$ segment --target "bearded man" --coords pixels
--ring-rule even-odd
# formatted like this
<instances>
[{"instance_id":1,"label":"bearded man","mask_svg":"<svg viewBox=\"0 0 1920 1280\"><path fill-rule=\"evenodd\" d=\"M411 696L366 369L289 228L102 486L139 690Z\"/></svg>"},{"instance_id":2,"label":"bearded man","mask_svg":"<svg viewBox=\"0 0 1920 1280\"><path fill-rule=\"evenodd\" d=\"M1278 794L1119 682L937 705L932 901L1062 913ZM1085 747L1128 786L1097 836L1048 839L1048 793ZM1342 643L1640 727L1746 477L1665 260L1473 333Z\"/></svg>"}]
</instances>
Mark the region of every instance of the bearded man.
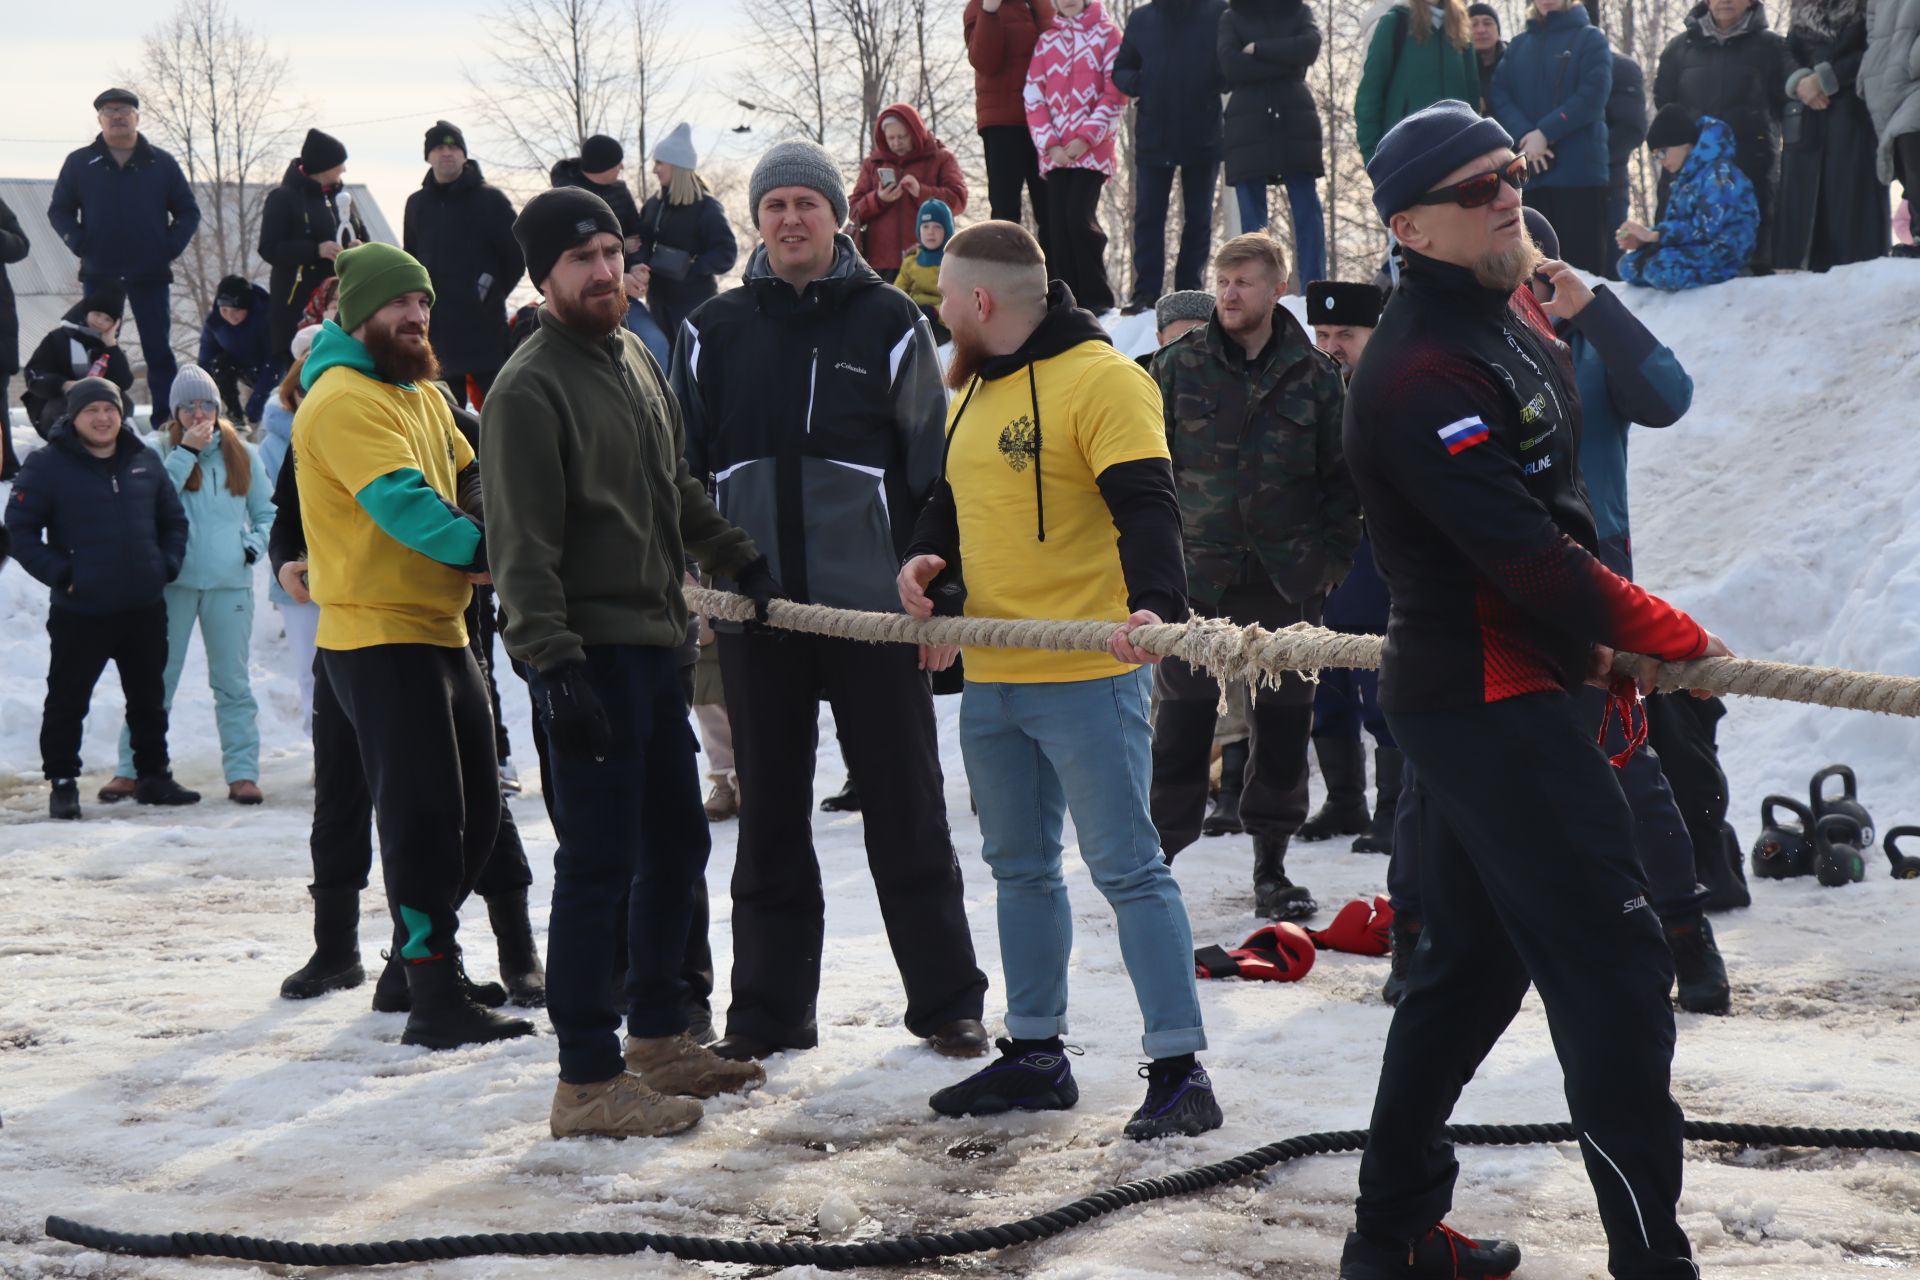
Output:
<instances>
[{"instance_id":1,"label":"bearded man","mask_svg":"<svg viewBox=\"0 0 1920 1280\"><path fill-rule=\"evenodd\" d=\"M435 291L421 263L392 245L369 243L338 254L339 318L322 326L301 373L305 396L294 423L310 594L321 607L317 656L356 736L376 818L389 905L400 932L411 1008L402 1043L446 1048L531 1034L533 1025L475 1004L461 978L457 905L474 886L494 842L501 809L491 709L462 618L476 582L487 580L483 530L461 505L478 508L478 473L473 452L453 423L446 401L430 383L439 369L427 332Z\"/></svg>"}]
</instances>

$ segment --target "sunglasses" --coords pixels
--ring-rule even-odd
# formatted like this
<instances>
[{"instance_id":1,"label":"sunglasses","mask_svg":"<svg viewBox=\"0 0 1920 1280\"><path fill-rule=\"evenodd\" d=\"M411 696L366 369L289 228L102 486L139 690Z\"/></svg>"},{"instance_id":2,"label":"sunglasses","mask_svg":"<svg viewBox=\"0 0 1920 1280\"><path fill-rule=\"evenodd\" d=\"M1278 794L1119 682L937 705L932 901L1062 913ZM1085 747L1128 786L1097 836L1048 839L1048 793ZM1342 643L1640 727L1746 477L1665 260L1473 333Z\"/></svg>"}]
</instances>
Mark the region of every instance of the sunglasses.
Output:
<instances>
[{"instance_id":1,"label":"sunglasses","mask_svg":"<svg viewBox=\"0 0 1920 1280\"><path fill-rule=\"evenodd\" d=\"M1413 202L1418 205L1456 204L1469 209L1485 207L1497 198L1502 182L1518 190L1525 186L1529 172L1525 157L1517 157L1506 166L1475 175L1457 183L1428 192Z\"/></svg>"}]
</instances>

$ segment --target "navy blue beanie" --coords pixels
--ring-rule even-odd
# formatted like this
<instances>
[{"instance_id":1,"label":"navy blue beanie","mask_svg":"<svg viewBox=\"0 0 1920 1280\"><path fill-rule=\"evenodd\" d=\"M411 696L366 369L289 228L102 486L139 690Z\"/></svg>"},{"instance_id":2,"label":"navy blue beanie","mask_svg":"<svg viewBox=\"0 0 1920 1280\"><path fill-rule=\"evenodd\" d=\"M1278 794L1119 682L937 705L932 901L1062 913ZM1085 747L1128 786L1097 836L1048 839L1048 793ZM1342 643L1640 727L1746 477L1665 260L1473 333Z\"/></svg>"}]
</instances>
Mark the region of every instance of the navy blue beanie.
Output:
<instances>
[{"instance_id":1,"label":"navy blue beanie","mask_svg":"<svg viewBox=\"0 0 1920 1280\"><path fill-rule=\"evenodd\" d=\"M1514 146L1512 138L1500 124L1458 100L1443 100L1401 119L1383 138L1365 168L1374 185L1373 202L1383 223L1411 206L1459 166L1490 151Z\"/></svg>"}]
</instances>

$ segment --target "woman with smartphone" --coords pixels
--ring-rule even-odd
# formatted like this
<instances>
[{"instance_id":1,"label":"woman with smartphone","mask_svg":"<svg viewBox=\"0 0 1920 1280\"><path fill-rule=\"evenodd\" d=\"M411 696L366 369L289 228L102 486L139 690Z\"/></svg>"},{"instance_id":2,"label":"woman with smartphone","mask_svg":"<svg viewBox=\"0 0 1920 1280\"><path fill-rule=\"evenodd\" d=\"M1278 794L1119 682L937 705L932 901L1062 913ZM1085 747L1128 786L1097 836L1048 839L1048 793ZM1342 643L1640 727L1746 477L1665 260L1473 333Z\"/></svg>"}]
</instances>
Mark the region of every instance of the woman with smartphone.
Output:
<instances>
[{"instance_id":1,"label":"woman with smartphone","mask_svg":"<svg viewBox=\"0 0 1920 1280\"><path fill-rule=\"evenodd\" d=\"M874 129L872 150L864 160L849 201L855 241L867 263L889 281L897 274L904 259L918 252L917 212L927 200L942 200L956 216L965 211L968 191L955 154L929 132L916 110L907 103L896 103L883 109Z\"/></svg>"}]
</instances>

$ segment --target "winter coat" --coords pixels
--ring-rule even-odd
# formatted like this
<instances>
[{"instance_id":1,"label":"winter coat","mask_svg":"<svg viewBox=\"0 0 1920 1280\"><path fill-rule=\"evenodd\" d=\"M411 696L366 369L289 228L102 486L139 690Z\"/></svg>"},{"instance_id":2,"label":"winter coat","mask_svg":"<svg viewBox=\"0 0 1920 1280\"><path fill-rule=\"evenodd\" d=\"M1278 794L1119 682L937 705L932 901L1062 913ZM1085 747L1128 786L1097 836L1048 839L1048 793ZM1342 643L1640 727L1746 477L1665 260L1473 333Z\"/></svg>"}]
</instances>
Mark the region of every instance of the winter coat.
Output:
<instances>
[{"instance_id":1,"label":"winter coat","mask_svg":"<svg viewBox=\"0 0 1920 1280\"><path fill-rule=\"evenodd\" d=\"M262 419L263 438L258 451L259 459L272 485L272 500L276 510L268 535L269 577L268 599L276 606L295 603L278 581L279 569L287 562L305 558L304 533L300 520L296 472L291 451L291 435L294 412L285 408L277 395L270 400Z\"/></svg>"},{"instance_id":2,"label":"winter coat","mask_svg":"<svg viewBox=\"0 0 1920 1280\"><path fill-rule=\"evenodd\" d=\"M711 477L718 511L752 538L785 590L798 601L892 613L900 608L893 581L916 519L940 471L946 403L937 351L919 307L876 275L842 235L829 273L798 293L769 270L764 245L751 256L742 283L703 305L687 322L675 351L671 382L684 414L689 462L696 477Z\"/></svg>"},{"instance_id":3,"label":"winter coat","mask_svg":"<svg viewBox=\"0 0 1920 1280\"><path fill-rule=\"evenodd\" d=\"M977 128L1027 125L1023 95L1028 70L1039 33L1054 21L1053 0L1006 0L995 13L985 13L980 0L968 0L962 19L968 60L974 71Z\"/></svg>"},{"instance_id":4,"label":"winter coat","mask_svg":"<svg viewBox=\"0 0 1920 1280\"><path fill-rule=\"evenodd\" d=\"M174 486L187 517L189 531L185 553L174 584L199 590L252 588L251 565L265 553L276 510L271 498L273 482L256 450L243 442L251 473L248 494L238 497L228 490L225 455L217 439L199 452L170 443L166 430L155 433L149 444L161 457L166 474ZM202 477L196 490L189 492L185 484L197 464Z\"/></svg>"},{"instance_id":5,"label":"winter coat","mask_svg":"<svg viewBox=\"0 0 1920 1280\"><path fill-rule=\"evenodd\" d=\"M1232 0L1230 9L1219 18L1216 55L1231 96L1225 109L1223 141L1227 185L1289 176L1319 177L1324 174L1322 128L1317 106L1305 78L1321 53L1322 37L1311 7L1302 0Z\"/></svg>"},{"instance_id":6,"label":"winter coat","mask_svg":"<svg viewBox=\"0 0 1920 1280\"><path fill-rule=\"evenodd\" d=\"M114 382L124 392L130 392L134 381L124 347L117 345L110 348L86 322L87 306L83 300L64 313L62 323L43 338L25 364L26 387L22 399L37 430L44 436L64 411L65 383L96 374Z\"/></svg>"},{"instance_id":7,"label":"winter coat","mask_svg":"<svg viewBox=\"0 0 1920 1280\"><path fill-rule=\"evenodd\" d=\"M1222 125L1221 96L1225 88L1217 47L1218 28L1227 8L1226 0L1153 0L1131 13L1112 70L1113 83L1137 102L1133 153L1137 164L1150 167L1209 165L1219 162Z\"/></svg>"},{"instance_id":8,"label":"winter coat","mask_svg":"<svg viewBox=\"0 0 1920 1280\"><path fill-rule=\"evenodd\" d=\"M1831 99L1827 110L1806 109L1796 98L1790 103L1783 132L1782 173L1774 226L1774 264L1781 268L1818 270L1886 255L1890 240L1890 205L1887 186L1879 180L1878 145L1868 108L1858 93L1858 78L1866 53L1867 29L1864 10L1829 38L1817 36L1795 25L1786 37L1791 62L1797 69L1788 79L1789 94L1800 75L1817 76Z\"/></svg>"},{"instance_id":9,"label":"winter coat","mask_svg":"<svg viewBox=\"0 0 1920 1280\"><path fill-rule=\"evenodd\" d=\"M1888 185L1898 177L1909 187L1920 187L1920 174L1895 174L1894 142L1899 137L1920 132L1920 0L1868 0L1868 47L1859 72L1859 90L1871 114L1878 139L1877 166L1879 181Z\"/></svg>"},{"instance_id":10,"label":"winter coat","mask_svg":"<svg viewBox=\"0 0 1920 1280\"><path fill-rule=\"evenodd\" d=\"M1736 142L1734 161L1753 183L1757 193L1772 192L1779 162L1781 118L1788 101L1783 84L1794 68L1783 37L1769 29L1765 5L1758 2L1730 33L1720 34L1704 0L1690 11L1684 30L1667 43L1658 63L1653 93L1656 108L1678 103L1726 122Z\"/></svg>"},{"instance_id":11,"label":"winter coat","mask_svg":"<svg viewBox=\"0 0 1920 1280\"><path fill-rule=\"evenodd\" d=\"M1223 594L1252 568L1289 600L1299 602L1321 594L1347 574L1360 536L1360 505L1344 460L1341 442L1345 387L1337 367L1314 346L1291 312L1275 307L1273 340L1264 358L1250 359L1226 334L1217 317L1170 343L1154 361L1153 371L1162 394L1168 443L1180 502L1190 603L1199 611L1216 611Z\"/></svg>"},{"instance_id":12,"label":"winter coat","mask_svg":"<svg viewBox=\"0 0 1920 1280\"><path fill-rule=\"evenodd\" d=\"M1608 140L1608 157L1612 184L1624 182L1626 170L1633 156L1645 144L1649 122L1644 74L1639 64L1626 55L1615 52L1612 56L1612 84L1605 111Z\"/></svg>"},{"instance_id":13,"label":"winter coat","mask_svg":"<svg viewBox=\"0 0 1920 1280\"><path fill-rule=\"evenodd\" d=\"M1023 89L1027 124L1037 150L1039 171L1043 177L1055 167L1048 150L1080 137L1091 146L1071 167L1093 170L1111 180L1115 170L1115 139L1127 96L1113 83L1112 72L1123 35L1105 14L1101 0L1094 0L1074 19L1056 15L1054 25L1040 34Z\"/></svg>"},{"instance_id":14,"label":"winter coat","mask_svg":"<svg viewBox=\"0 0 1920 1280\"><path fill-rule=\"evenodd\" d=\"M1479 73L1476 55L1470 44L1456 50L1441 31L1429 30L1422 39L1409 29L1410 12L1404 4L1396 4L1375 24L1354 103L1356 138L1364 160L1370 160L1379 142L1390 129L1409 114L1447 98L1475 104L1479 101Z\"/></svg>"},{"instance_id":15,"label":"winter coat","mask_svg":"<svg viewBox=\"0 0 1920 1280\"><path fill-rule=\"evenodd\" d=\"M1504 58L1508 45L1504 39L1496 44L1492 63L1481 63L1477 49L1474 54L1475 65L1479 75L1480 97L1477 104L1482 115L1490 115L1491 89L1492 81L1500 63Z\"/></svg>"},{"instance_id":16,"label":"winter coat","mask_svg":"<svg viewBox=\"0 0 1920 1280\"><path fill-rule=\"evenodd\" d=\"M14 291L5 268L9 264L23 261L29 253L30 246L17 218L4 201L0 199L0 384L20 369L18 315ZM0 403L0 421L4 421L5 406Z\"/></svg>"},{"instance_id":17,"label":"winter coat","mask_svg":"<svg viewBox=\"0 0 1920 1280\"><path fill-rule=\"evenodd\" d=\"M29 454L16 475L4 518L17 560L33 577L50 587L52 606L94 616L147 607L161 601L163 588L179 574L189 538L188 518L159 457L124 426L112 457L100 460L86 450L70 420L62 417L49 433L48 445Z\"/></svg>"},{"instance_id":18,"label":"winter coat","mask_svg":"<svg viewBox=\"0 0 1920 1280\"><path fill-rule=\"evenodd\" d=\"M200 368L211 371L221 358L252 378L252 389L244 411L248 422L259 423L269 397L275 392L287 365L274 352L271 333L271 305L266 289L256 284L251 286L251 302L244 321L238 326L228 324L217 305L204 318L197 359Z\"/></svg>"},{"instance_id":19,"label":"winter coat","mask_svg":"<svg viewBox=\"0 0 1920 1280\"><path fill-rule=\"evenodd\" d=\"M851 220L864 230L854 238L864 258L878 272L890 277L918 243L917 210L927 199L942 199L957 216L966 208L967 188L957 157L928 131L915 108L906 103L895 103L882 110L873 128L873 148L864 160L848 201ZM879 168L893 168L897 181L911 174L921 187L917 195L903 190L890 202L880 198ZM908 128L912 141L906 155L896 155L885 141L881 123L887 117L897 118Z\"/></svg>"},{"instance_id":20,"label":"winter coat","mask_svg":"<svg viewBox=\"0 0 1920 1280\"><path fill-rule=\"evenodd\" d=\"M692 257L685 277L676 280L657 270L652 273L647 296L648 309L671 341L683 321L704 302L718 293L717 277L733 269L738 257L738 244L721 202L710 194L689 205L670 205L662 192L650 197L640 211L641 261L651 263L656 247L683 250Z\"/></svg>"},{"instance_id":21,"label":"winter coat","mask_svg":"<svg viewBox=\"0 0 1920 1280\"><path fill-rule=\"evenodd\" d=\"M189 183L175 159L140 135L125 166L116 164L103 136L66 156L47 208L50 222L68 248L79 258L81 279L107 278L136 283L171 282L171 262L184 252L200 223L201 213Z\"/></svg>"},{"instance_id":22,"label":"winter coat","mask_svg":"<svg viewBox=\"0 0 1920 1280\"><path fill-rule=\"evenodd\" d=\"M1678 290L1718 283L1735 277L1751 255L1759 229L1759 209L1752 183L1733 162L1734 142L1728 125L1710 116L1701 118L1701 136L1671 186L1666 208L1655 228L1660 234L1660 243L1624 254L1619 267L1623 281L1667 290Z\"/></svg>"},{"instance_id":23,"label":"winter coat","mask_svg":"<svg viewBox=\"0 0 1920 1280\"><path fill-rule=\"evenodd\" d=\"M1555 156L1545 172L1530 179L1532 184L1547 188L1604 188L1609 182L1609 149L1605 113L1612 85L1613 57L1606 36L1594 25L1582 4L1527 21L1526 30L1512 41L1493 79L1492 114L1517 141L1537 128L1545 137Z\"/></svg>"},{"instance_id":24,"label":"winter coat","mask_svg":"<svg viewBox=\"0 0 1920 1280\"><path fill-rule=\"evenodd\" d=\"M907 294L918 306L936 308L944 301L938 283L940 264L920 265L917 252L904 258L893 282L896 288Z\"/></svg>"},{"instance_id":25,"label":"winter coat","mask_svg":"<svg viewBox=\"0 0 1920 1280\"><path fill-rule=\"evenodd\" d=\"M402 246L426 267L433 282L435 297L430 326L431 341L443 368L459 373L492 374L506 361L506 300L526 269L521 250L513 235L514 209L506 194L486 182L477 163L468 159L460 176L448 185L437 182L430 170L405 203Z\"/></svg>"},{"instance_id":26,"label":"winter coat","mask_svg":"<svg viewBox=\"0 0 1920 1280\"><path fill-rule=\"evenodd\" d=\"M258 252L272 267L268 289L272 305L271 330L275 355L286 356L308 299L321 281L334 276L333 262L319 254L321 245L336 241L340 220L335 200L341 187L326 189L306 175L298 159L290 162L279 185L267 194L263 206ZM369 238L357 211L352 216L352 228L358 242Z\"/></svg>"},{"instance_id":27,"label":"winter coat","mask_svg":"<svg viewBox=\"0 0 1920 1280\"><path fill-rule=\"evenodd\" d=\"M624 181L600 183L589 180L576 157L559 160L549 169L550 187L572 186L591 192L607 202L620 224L623 238L631 240L641 236L642 221L631 190ZM638 265L639 259L636 250L630 250L626 256L626 266Z\"/></svg>"}]
</instances>

